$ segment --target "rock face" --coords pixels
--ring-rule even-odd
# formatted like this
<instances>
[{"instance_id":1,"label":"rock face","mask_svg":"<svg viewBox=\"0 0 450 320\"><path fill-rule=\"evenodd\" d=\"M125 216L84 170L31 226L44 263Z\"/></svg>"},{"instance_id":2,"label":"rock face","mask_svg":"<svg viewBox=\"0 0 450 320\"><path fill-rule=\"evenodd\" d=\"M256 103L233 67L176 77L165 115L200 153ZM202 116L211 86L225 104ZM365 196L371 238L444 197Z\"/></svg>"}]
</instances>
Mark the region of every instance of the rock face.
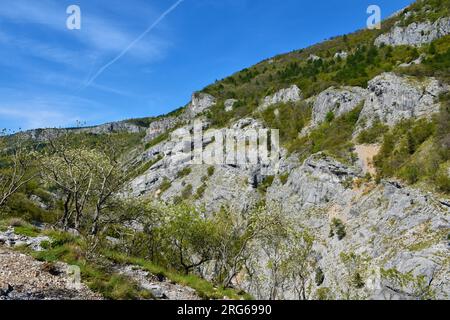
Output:
<instances>
[{"instance_id":1,"label":"rock face","mask_svg":"<svg viewBox=\"0 0 450 320\"><path fill-rule=\"evenodd\" d=\"M232 165L215 165L214 175L208 176L209 164L191 165L191 154L184 152L191 147L191 142L182 139L192 133L193 125L186 125L172 132L171 138L147 150L143 158L149 160L156 159L159 155L163 158L151 167L145 174L133 180L131 186L133 196L150 195L167 202L171 202L182 193L187 186L191 186L193 195L201 188L205 189L203 194L197 202L205 205L207 210L216 211L223 205L230 205L239 212L247 210L250 206L258 201L259 197L254 188L263 180L262 169L259 165L236 164ZM249 118L239 120L229 128L239 130L240 134L245 134L246 130L262 128L262 124L257 120ZM208 129L205 125L203 145L205 154L212 154L214 146L214 141L208 137ZM178 173L187 167L191 167L191 171L187 176L179 178ZM170 186L164 192L160 192L161 185L170 181Z\"/></svg>"},{"instance_id":2,"label":"rock face","mask_svg":"<svg viewBox=\"0 0 450 320\"><path fill-rule=\"evenodd\" d=\"M331 87L318 95L313 107L313 117L312 121L313 125L317 125L325 121L327 115L330 111L337 117L352 110L366 98L367 92L366 90L358 87L349 87L337 88Z\"/></svg>"},{"instance_id":3,"label":"rock face","mask_svg":"<svg viewBox=\"0 0 450 320\"><path fill-rule=\"evenodd\" d=\"M265 97L263 102L261 106L259 108L260 111L262 111L273 105L280 103L296 102L301 100L303 98L301 90L295 85L292 85L290 88L282 89L275 93L274 95Z\"/></svg>"},{"instance_id":4,"label":"rock face","mask_svg":"<svg viewBox=\"0 0 450 320\"><path fill-rule=\"evenodd\" d=\"M150 141L156 138L162 134L175 127L179 121L177 118L171 117L166 117L168 118L163 118L159 120L152 122L149 127L146 133L146 136L144 140L146 142Z\"/></svg>"},{"instance_id":5,"label":"rock face","mask_svg":"<svg viewBox=\"0 0 450 320\"><path fill-rule=\"evenodd\" d=\"M194 93L192 97L191 103L188 106L186 110L186 114L189 118L193 118L216 104L216 98L211 95L204 93Z\"/></svg>"},{"instance_id":6,"label":"rock face","mask_svg":"<svg viewBox=\"0 0 450 320\"><path fill-rule=\"evenodd\" d=\"M429 22L413 23L405 27L395 26L389 33L381 35L375 40L375 45L380 46L383 44L393 46L407 45L414 46L419 46L430 43L435 40L450 34L450 18L448 17L438 19L438 20L433 23Z\"/></svg>"},{"instance_id":7,"label":"rock face","mask_svg":"<svg viewBox=\"0 0 450 320\"><path fill-rule=\"evenodd\" d=\"M60 128L34 129L18 133L16 134L25 138L40 142L44 142L48 140L56 137L62 132L80 133L97 134L95 135L103 134L107 134L124 132L129 133L137 133L142 132L146 130L146 128L131 123L126 121L122 121L118 122L114 122L103 124L98 126L75 128Z\"/></svg>"},{"instance_id":8,"label":"rock face","mask_svg":"<svg viewBox=\"0 0 450 320\"><path fill-rule=\"evenodd\" d=\"M308 60L315 61L321 60L321 57L320 57L316 55L311 54L308 58Z\"/></svg>"},{"instance_id":9,"label":"rock face","mask_svg":"<svg viewBox=\"0 0 450 320\"><path fill-rule=\"evenodd\" d=\"M283 185L277 181L267 191L268 199L280 205L283 212L295 220L298 227L305 226L314 234L316 244L313 249L318 268L323 272L323 280L318 284L312 275L307 281L312 293L307 298L319 298L313 293L320 289L329 292L329 298L341 299L421 299L428 295L440 299L449 299L450 285L449 278L450 262L446 237L450 229L449 213L450 209L432 197L411 188L402 187L397 183L384 181L379 185L369 185L360 190L352 182L361 175L360 169L349 167L319 153L307 159L304 164L291 170L287 182ZM274 288L278 288L275 299L298 299L298 295L292 283L283 281L279 278L274 280L270 271L264 268L264 263L270 261L266 251L255 245L257 264L263 267L247 278L244 288L259 298L266 299L273 296ZM345 235L341 239L329 236L333 218L339 219L345 227ZM353 280L356 273L364 280L356 287Z\"/></svg>"},{"instance_id":10,"label":"rock face","mask_svg":"<svg viewBox=\"0 0 450 320\"><path fill-rule=\"evenodd\" d=\"M238 100L234 99L227 99L224 104L225 108L226 113L227 112L231 112L233 110L234 104L238 102Z\"/></svg>"},{"instance_id":11,"label":"rock face","mask_svg":"<svg viewBox=\"0 0 450 320\"><path fill-rule=\"evenodd\" d=\"M364 128L368 127L377 119L386 124L392 126L404 119L427 117L439 111L440 105L438 101L439 94L449 89L444 85L434 78L429 78L422 82L415 78L409 77L399 77L392 73L385 73L370 81L368 86L369 96L365 103L358 123L360 127Z\"/></svg>"},{"instance_id":12,"label":"rock face","mask_svg":"<svg viewBox=\"0 0 450 320\"><path fill-rule=\"evenodd\" d=\"M121 132L134 133L138 133L146 130L145 128L136 125L125 121L119 122L114 122L101 125L97 126L77 129L72 129L78 132L82 132L94 134L105 134Z\"/></svg>"},{"instance_id":13,"label":"rock face","mask_svg":"<svg viewBox=\"0 0 450 320\"><path fill-rule=\"evenodd\" d=\"M170 203L190 189L189 200L210 212L218 211L223 205L243 214L263 201L279 205L283 213L294 220L293 227L307 228L315 237L314 258L325 279L318 285L313 276L306 280L311 289L310 299L319 298L318 293L327 291L335 299L361 298L370 299L419 299L429 295L442 299L448 299L450 290L448 248L447 236L450 228L448 200L440 200L412 188L403 187L396 181L382 181L379 185L359 182L367 172L376 174L370 159L378 152L378 146L365 146L356 150L362 160L351 165L341 163L321 153L313 155L300 164L298 155L287 156L285 152L280 154L279 171L284 177L284 182L275 174L272 184L263 193L259 187L269 176L262 165L215 165L212 175L208 165L190 165L191 158L182 151L191 144L181 138L193 131L193 126L188 124L174 131L169 139L145 151L145 159L161 159L144 174L132 182L133 196L149 196ZM358 123L359 131L369 126L377 119L388 125L394 125L403 119L429 117L439 110L438 95L449 88L432 77L425 80L385 73L370 81L367 89L355 87L329 88L310 101L313 106L312 126L319 125L330 111L339 116L364 103ZM255 242L253 266L259 267L241 278L236 285L257 298L296 299L299 293L292 283L271 279L272 275L269 267L271 259L261 243ZM267 105L301 99L300 89L293 87L266 98ZM242 118L229 126L245 135L245 130L264 128L263 123L253 118ZM332 221L336 218L345 226L345 237L330 236ZM214 139L204 139L203 144L206 151L214 147ZM356 274L362 280L355 288L354 279ZM180 177L180 171L188 167L191 171ZM357 260L349 264L345 257ZM164 292L159 285L157 292Z\"/></svg>"},{"instance_id":14,"label":"rock face","mask_svg":"<svg viewBox=\"0 0 450 320\"><path fill-rule=\"evenodd\" d=\"M346 59L348 56L348 52L344 51L339 51L341 52L337 52L334 56L335 60L337 58Z\"/></svg>"}]
</instances>

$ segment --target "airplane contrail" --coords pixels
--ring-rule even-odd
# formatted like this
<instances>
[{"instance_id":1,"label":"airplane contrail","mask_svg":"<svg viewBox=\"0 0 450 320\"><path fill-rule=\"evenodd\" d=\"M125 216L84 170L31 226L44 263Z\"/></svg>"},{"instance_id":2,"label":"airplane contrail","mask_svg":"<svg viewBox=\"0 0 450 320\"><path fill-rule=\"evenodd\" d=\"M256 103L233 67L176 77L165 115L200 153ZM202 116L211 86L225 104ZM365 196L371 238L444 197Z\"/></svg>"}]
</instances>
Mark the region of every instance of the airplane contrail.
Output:
<instances>
[{"instance_id":1,"label":"airplane contrail","mask_svg":"<svg viewBox=\"0 0 450 320\"><path fill-rule=\"evenodd\" d=\"M180 5L184 0L179 0L175 3L167 10L150 26L140 35L133 41L118 55L113 59L98 70L89 80L84 86L85 88L92 84L95 79L99 77L104 71L116 62L121 58L137 43L141 40L159 24L163 19Z\"/></svg>"}]
</instances>

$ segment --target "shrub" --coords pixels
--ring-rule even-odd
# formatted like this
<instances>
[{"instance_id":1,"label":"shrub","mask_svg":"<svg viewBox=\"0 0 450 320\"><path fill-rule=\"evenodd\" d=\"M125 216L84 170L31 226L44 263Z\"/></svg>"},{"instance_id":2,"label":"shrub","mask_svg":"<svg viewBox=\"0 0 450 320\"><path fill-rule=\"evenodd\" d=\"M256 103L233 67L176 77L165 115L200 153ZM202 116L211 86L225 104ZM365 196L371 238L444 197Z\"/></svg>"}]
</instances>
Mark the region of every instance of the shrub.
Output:
<instances>
[{"instance_id":1,"label":"shrub","mask_svg":"<svg viewBox=\"0 0 450 320\"><path fill-rule=\"evenodd\" d=\"M334 235L337 235L339 240L342 240L346 235L345 225L343 224L342 220L335 218L333 218L330 228L330 237L334 237Z\"/></svg>"},{"instance_id":2,"label":"shrub","mask_svg":"<svg viewBox=\"0 0 450 320\"><path fill-rule=\"evenodd\" d=\"M160 186L159 188L161 192L161 194L168 190L172 185L171 181L166 177L164 177L163 181Z\"/></svg>"},{"instance_id":3,"label":"shrub","mask_svg":"<svg viewBox=\"0 0 450 320\"><path fill-rule=\"evenodd\" d=\"M178 172L177 177L178 178L183 178L189 175L192 171L193 170L189 167L186 167L184 168Z\"/></svg>"},{"instance_id":4,"label":"shrub","mask_svg":"<svg viewBox=\"0 0 450 320\"><path fill-rule=\"evenodd\" d=\"M164 133L149 142L145 145L145 150L151 149L150 148L155 146L168 139L169 139L169 133Z\"/></svg>"},{"instance_id":5,"label":"shrub","mask_svg":"<svg viewBox=\"0 0 450 320\"><path fill-rule=\"evenodd\" d=\"M351 282L354 287L358 289L362 289L365 285L364 281L360 273L358 272L357 272L353 274L352 280Z\"/></svg>"},{"instance_id":6,"label":"shrub","mask_svg":"<svg viewBox=\"0 0 450 320\"><path fill-rule=\"evenodd\" d=\"M289 173L285 173L285 174L280 175L280 182L283 184L281 185L285 185L287 182L289 177Z\"/></svg>"},{"instance_id":7,"label":"shrub","mask_svg":"<svg viewBox=\"0 0 450 320\"><path fill-rule=\"evenodd\" d=\"M316 270L315 277L315 282L317 286L321 286L323 283L325 279L325 276L322 269L319 266Z\"/></svg>"},{"instance_id":8,"label":"shrub","mask_svg":"<svg viewBox=\"0 0 450 320\"><path fill-rule=\"evenodd\" d=\"M335 116L333 112L331 111L329 111L326 115L326 121L328 122L332 122L335 118Z\"/></svg>"},{"instance_id":9,"label":"shrub","mask_svg":"<svg viewBox=\"0 0 450 320\"><path fill-rule=\"evenodd\" d=\"M389 127L385 125L384 125L378 120L369 128L363 131L359 134L357 138L357 142L361 144L371 144L379 142L381 142L383 137L384 133L388 131Z\"/></svg>"},{"instance_id":10,"label":"shrub","mask_svg":"<svg viewBox=\"0 0 450 320\"><path fill-rule=\"evenodd\" d=\"M197 190L195 195L195 199L199 199L203 196L205 191L207 187L206 184L202 184Z\"/></svg>"},{"instance_id":11,"label":"shrub","mask_svg":"<svg viewBox=\"0 0 450 320\"><path fill-rule=\"evenodd\" d=\"M272 185L275 177L273 176L266 176L262 182L258 187L258 191L262 193L266 193L268 188Z\"/></svg>"},{"instance_id":12,"label":"shrub","mask_svg":"<svg viewBox=\"0 0 450 320\"><path fill-rule=\"evenodd\" d=\"M330 123L326 122L311 132L308 137L296 138L288 147L289 152L298 152L301 156L301 160L311 155L322 151L330 154L334 156L339 160L346 162L350 162L353 161L352 150L353 145L351 141L353 133L361 111L363 106L362 102L361 104L351 111L337 118Z\"/></svg>"},{"instance_id":13,"label":"shrub","mask_svg":"<svg viewBox=\"0 0 450 320\"><path fill-rule=\"evenodd\" d=\"M450 182L449 169L444 167L445 168L441 168L438 172L435 179L438 190L445 193L450 193Z\"/></svg>"},{"instance_id":14,"label":"shrub","mask_svg":"<svg viewBox=\"0 0 450 320\"><path fill-rule=\"evenodd\" d=\"M214 166L210 166L209 168L208 166L207 172L209 177L213 176L215 172L215 168Z\"/></svg>"}]
</instances>

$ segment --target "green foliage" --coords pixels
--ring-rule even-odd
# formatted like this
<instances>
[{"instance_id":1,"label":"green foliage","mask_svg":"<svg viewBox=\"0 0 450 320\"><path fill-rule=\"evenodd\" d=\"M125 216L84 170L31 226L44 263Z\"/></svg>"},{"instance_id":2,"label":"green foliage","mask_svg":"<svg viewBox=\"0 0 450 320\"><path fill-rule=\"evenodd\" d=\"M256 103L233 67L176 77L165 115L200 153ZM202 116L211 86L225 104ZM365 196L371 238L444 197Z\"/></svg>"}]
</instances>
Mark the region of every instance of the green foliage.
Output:
<instances>
[{"instance_id":1,"label":"green foliage","mask_svg":"<svg viewBox=\"0 0 450 320\"><path fill-rule=\"evenodd\" d=\"M339 240L342 240L346 235L346 229L344 224L341 219L333 218L330 228L330 237L334 237L334 235L337 235Z\"/></svg>"},{"instance_id":2,"label":"green foliage","mask_svg":"<svg viewBox=\"0 0 450 320\"><path fill-rule=\"evenodd\" d=\"M145 173L154 165L163 159L163 157L162 155L158 155L157 157L142 164L134 170L129 174L128 175L129 179L135 178Z\"/></svg>"},{"instance_id":3,"label":"green foliage","mask_svg":"<svg viewBox=\"0 0 450 320\"><path fill-rule=\"evenodd\" d=\"M287 182L289 177L289 173L284 173L286 174L283 174L279 176L280 180L280 182L283 184L281 185L285 185Z\"/></svg>"},{"instance_id":4,"label":"green foliage","mask_svg":"<svg viewBox=\"0 0 450 320\"><path fill-rule=\"evenodd\" d=\"M14 231L16 234L25 236L30 237L37 237L40 233L39 229L31 225L27 224L24 225L15 227L14 230Z\"/></svg>"},{"instance_id":5,"label":"green foliage","mask_svg":"<svg viewBox=\"0 0 450 320\"><path fill-rule=\"evenodd\" d=\"M335 119L335 116L333 112L331 111L330 111L326 114L326 118L325 120L330 123L331 122Z\"/></svg>"},{"instance_id":6,"label":"green foliage","mask_svg":"<svg viewBox=\"0 0 450 320\"><path fill-rule=\"evenodd\" d=\"M323 283L325 279L325 276L322 269L319 266L316 270L315 276L315 280L316 286L321 286Z\"/></svg>"},{"instance_id":7,"label":"green foliage","mask_svg":"<svg viewBox=\"0 0 450 320\"><path fill-rule=\"evenodd\" d=\"M401 17L400 26L407 26L414 22L418 22L429 21L433 22L442 17L450 16L449 8L450 8L450 0L420 0L415 2L405 9L400 17ZM405 17L405 14L409 12L409 16Z\"/></svg>"},{"instance_id":8,"label":"green foliage","mask_svg":"<svg viewBox=\"0 0 450 320\"><path fill-rule=\"evenodd\" d=\"M195 195L195 199L199 199L203 197L204 193L206 190L207 186L206 184L202 184L196 191Z\"/></svg>"},{"instance_id":9,"label":"green foliage","mask_svg":"<svg viewBox=\"0 0 450 320\"><path fill-rule=\"evenodd\" d=\"M316 294L317 300L323 301L328 300L332 300L332 294L330 289L328 288L319 288L318 290L317 288Z\"/></svg>"},{"instance_id":10,"label":"green foliage","mask_svg":"<svg viewBox=\"0 0 450 320\"><path fill-rule=\"evenodd\" d=\"M435 116L432 120L421 119L404 121L385 133L383 137L383 143L379 154L373 159L377 169L379 177L388 177L397 176L412 184L424 181L432 182L429 185L444 193L449 193L448 161L450 160L450 113L449 98L447 94L441 97L442 107L440 113Z\"/></svg>"},{"instance_id":11,"label":"green foliage","mask_svg":"<svg viewBox=\"0 0 450 320\"><path fill-rule=\"evenodd\" d=\"M280 104L267 109L261 113L261 117L268 128L279 130L281 144L286 144L297 138L299 133L311 118L311 108L307 105L303 103L297 104L287 103L289 104Z\"/></svg>"},{"instance_id":12,"label":"green foliage","mask_svg":"<svg viewBox=\"0 0 450 320\"><path fill-rule=\"evenodd\" d=\"M433 289L429 284L427 280L424 275L415 276L412 272L406 273L402 273L395 269L381 269L381 274L382 278L387 279L396 288L401 292L413 297L416 299L425 300L430 300L435 299L435 293Z\"/></svg>"},{"instance_id":13,"label":"green foliage","mask_svg":"<svg viewBox=\"0 0 450 320\"><path fill-rule=\"evenodd\" d=\"M177 178L183 178L189 175L192 171L193 170L189 167L186 167L184 168L177 173Z\"/></svg>"},{"instance_id":14,"label":"green foliage","mask_svg":"<svg viewBox=\"0 0 450 320\"><path fill-rule=\"evenodd\" d=\"M383 124L378 120L379 121L375 121L373 125L369 128L363 131L359 134L357 138L357 142L361 144L371 144L381 142L382 139L385 132L388 131L389 127Z\"/></svg>"},{"instance_id":15,"label":"green foliage","mask_svg":"<svg viewBox=\"0 0 450 320\"><path fill-rule=\"evenodd\" d=\"M128 255L116 252L111 251L105 252L105 256L117 263L126 264L131 264L136 265L153 274L166 278L175 283L194 289L199 296L205 299L223 299L224 296L233 299L245 299L249 300L252 298L248 294L241 292L237 292L233 289L225 288L219 286L217 287L205 280L195 275L191 274L187 275L171 270L166 269L160 266L158 266L147 260L135 257L131 257Z\"/></svg>"},{"instance_id":16,"label":"green foliage","mask_svg":"<svg viewBox=\"0 0 450 320\"><path fill-rule=\"evenodd\" d=\"M362 109L362 104L350 112L343 115L335 119L331 123L326 122L321 125L310 133L310 135L306 137L298 138L290 144L288 148L290 152L298 152L303 160L304 159L313 154L323 151L330 154L343 161L350 162L354 159L351 151L353 146L352 141L352 135Z\"/></svg>"},{"instance_id":17,"label":"green foliage","mask_svg":"<svg viewBox=\"0 0 450 320\"><path fill-rule=\"evenodd\" d=\"M35 258L41 261L53 262L60 261L80 267L82 281L87 284L90 289L101 294L107 299L123 300L138 299L148 299L152 297L150 292L139 288L137 284L125 277L108 270L106 267L102 267L100 261L91 261L86 258L86 242L79 238L74 237L65 233L50 232L49 235L56 238L47 247L44 251L31 253Z\"/></svg>"},{"instance_id":18,"label":"green foliage","mask_svg":"<svg viewBox=\"0 0 450 320\"><path fill-rule=\"evenodd\" d=\"M209 177L213 176L215 172L215 168L214 166L210 166L209 168L208 166L207 172Z\"/></svg>"},{"instance_id":19,"label":"green foliage","mask_svg":"<svg viewBox=\"0 0 450 320\"><path fill-rule=\"evenodd\" d=\"M161 194L168 190L172 186L172 182L166 177L165 177L159 188L161 192Z\"/></svg>"},{"instance_id":20,"label":"green foliage","mask_svg":"<svg viewBox=\"0 0 450 320\"><path fill-rule=\"evenodd\" d=\"M272 185L275 177L273 176L266 176L260 185L258 185L258 191L262 193L266 193L268 188Z\"/></svg>"},{"instance_id":21,"label":"green foliage","mask_svg":"<svg viewBox=\"0 0 450 320\"><path fill-rule=\"evenodd\" d=\"M136 125L141 127L148 128L152 122L154 122L157 118L150 117L146 117L144 118L137 118L126 120L128 123Z\"/></svg>"},{"instance_id":22,"label":"green foliage","mask_svg":"<svg viewBox=\"0 0 450 320\"><path fill-rule=\"evenodd\" d=\"M356 289L360 289L364 288L365 284L365 283L360 273L359 272L355 272L353 275L351 283Z\"/></svg>"},{"instance_id":23,"label":"green foliage","mask_svg":"<svg viewBox=\"0 0 450 320\"><path fill-rule=\"evenodd\" d=\"M147 143L144 148L147 150L159 144L168 139L170 135L169 134L168 132L167 132L160 135Z\"/></svg>"}]
</instances>

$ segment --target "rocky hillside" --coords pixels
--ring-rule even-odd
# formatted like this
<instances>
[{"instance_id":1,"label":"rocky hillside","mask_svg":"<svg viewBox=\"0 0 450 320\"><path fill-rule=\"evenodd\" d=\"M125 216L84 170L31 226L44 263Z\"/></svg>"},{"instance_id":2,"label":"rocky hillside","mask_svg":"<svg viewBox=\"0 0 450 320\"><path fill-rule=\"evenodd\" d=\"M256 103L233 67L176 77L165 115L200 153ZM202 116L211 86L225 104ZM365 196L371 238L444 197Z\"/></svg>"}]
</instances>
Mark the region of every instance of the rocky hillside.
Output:
<instances>
[{"instance_id":1,"label":"rocky hillside","mask_svg":"<svg viewBox=\"0 0 450 320\"><path fill-rule=\"evenodd\" d=\"M151 144L140 156L141 161L152 161L152 167L132 181L132 197L146 196L169 202L178 202L181 196L212 212L227 205L243 213L262 202L278 203L285 214L293 218L298 225L310 229L314 235L318 269L323 273L324 280L311 286L315 292L329 292L334 299L346 297L400 299L419 298L432 292L435 298L447 298L450 291L448 273L450 266L448 241L450 204L447 191L417 182L413 187L398 174L384 175L376 167L376 157L383 144L383 134L404 124L419 121L432 121L449 104L438 98L449 92L448 81L437 72L424 77L409 66L432 63L437 50L445 55L447 72L449 64L449 16L437 16L429 20L410 20L425 13L440 12L445 6L434 8L420 1L384 23L382 31L364 31L338 38L317 46L268 60L211 86L195 96L180 118L153 123L147 140L168 131L167 140ZM280 113L288 111L302 113L307 109L302 129L284 135L279 174L267 176L260 165L216 166L213 173L208 174L208 166L189 166L190 158L183 158L183 141L176 142L180 133L193 131L187 120L201 115L211 128L225 126L231 128L264 128L273 125L292 126ZM307 144L315 140L318 134L337 134L326 130L335 120L350 114L355 117L339 151L327 146L313 150L292 145ZM271 284L258 279L271 279L271 270L260 265L250 279L239 285L259 298L271 298ZM280 283L276 299L296 298L296 288L288 283ZM344 279L351 277L357 273L365 284L372 278L379 282L371 287L352 288ZM376 127L383 128L368 146L357 139ZM330 236L337 223L345 230L345 236ZM443 159L441 166L448 182L450 171L449 161ZM257 261L270 261L271 257L261 250ZM351 70L346 70L360 55L362 60ZM376 151L368 154L364 152L368 148ZM304 79L307 75L313 82ZM179 128L173 131L176 122Z\"/></svg>"},{"instance_id":2,"label":"rocky hillside","mask_svg":"<svg viewBox=\"0 0 450 320\"><path fill-rule=\"evenodd\" d=\"M308 48L271 58L222 80L196 93L185 107L169 115L150 120L144 126L127 122L79 130L99 135L119 131L139 134L145 126L146 136L126 152L129 183L122 193L125 198L174 206L186 203L202 210L205 219L214 218L226 208L237 215L238 227L252 222L254 211L279 212L294 234L309 234L300 238L274 232L249 239L245 247L250 253L240 262L233 265L232 276L226 285L246 292L257 299L450 299L450 80L450 2L446 0L418 1L382 23L382 30L365 30L332 39ZM256 130L279 129L280 150L275 169L263 161L226 164L192 164L192 154L186 152L195 142L186 140L201 121L205 137L200 143L207 154L217 153L217 138L207 134L230 128L242 136L250 135ZM184 269L213 283L224 278L222 266L212 258ZM140 235L154 231L141 213L126 229ZM128 247L130 239L122 235L116 230L108 235L115 247ZM146 278L140 272L122 266L119 271L137 279ZM251 157L244 147L235 156L247 159ZM39 140L35 130L26 134ZM192 261L198 254L192 253Z\"/></svg>"}]
</instances>

